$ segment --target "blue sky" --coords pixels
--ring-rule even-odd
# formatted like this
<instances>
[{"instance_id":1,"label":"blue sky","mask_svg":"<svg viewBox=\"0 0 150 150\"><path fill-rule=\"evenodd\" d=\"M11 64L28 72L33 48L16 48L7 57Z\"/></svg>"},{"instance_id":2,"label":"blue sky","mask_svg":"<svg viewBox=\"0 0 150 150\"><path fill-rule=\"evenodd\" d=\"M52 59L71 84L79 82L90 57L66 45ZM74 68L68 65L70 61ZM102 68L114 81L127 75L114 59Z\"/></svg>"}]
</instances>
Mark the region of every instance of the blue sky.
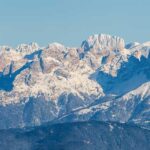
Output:
<instances>
[{"instance_id":1,"label":"blue sky","mask_svg":"<svg viewBox=\"0 0 150 150\"><path fill-rule=\"evenodd\" d=\"M150 41L150 0L0 0L0 45L6 45L15 46L21 43L29 43L33 41L39 43L39 45L43 46L53 42L59 42L64 44L67 46L80 46L81 42L89 36L89 35L97 33L105 33L113 35L117 35L123 37L126 42L133 41L140 41L138 42Z\"/></svg>"}]
</instances>

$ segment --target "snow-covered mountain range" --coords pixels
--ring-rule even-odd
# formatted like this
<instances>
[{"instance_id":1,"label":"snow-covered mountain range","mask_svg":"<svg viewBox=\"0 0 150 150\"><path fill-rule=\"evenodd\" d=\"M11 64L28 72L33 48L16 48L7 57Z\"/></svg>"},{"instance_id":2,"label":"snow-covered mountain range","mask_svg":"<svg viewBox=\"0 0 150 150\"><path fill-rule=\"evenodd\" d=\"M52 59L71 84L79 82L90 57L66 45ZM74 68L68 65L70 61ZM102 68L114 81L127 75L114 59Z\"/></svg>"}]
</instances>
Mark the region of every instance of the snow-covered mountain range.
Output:
<instances>
[{"instance_id":1,"label":"snow-covered mountain range","mask_svg":"<svg viewBox=\"0 0 150 150\"><path fill-rule=\"evenodd\" d=\"M39 125L48 122L62 122L85 121L89 120L110 121L125 123L133 123L150 129L150 41L142 44L136 42L127 44L126 45L122 38L103 34L98 35L92 35L86 40L82 42L81 47L75 48L65 47L64 45L57 43L50 44L46 47L39 47L37 43L25 44L21 44L16 48L12 48L8 46L1 46L0 49L0 128L13 128Z\"/></svg>"}]
</instances>

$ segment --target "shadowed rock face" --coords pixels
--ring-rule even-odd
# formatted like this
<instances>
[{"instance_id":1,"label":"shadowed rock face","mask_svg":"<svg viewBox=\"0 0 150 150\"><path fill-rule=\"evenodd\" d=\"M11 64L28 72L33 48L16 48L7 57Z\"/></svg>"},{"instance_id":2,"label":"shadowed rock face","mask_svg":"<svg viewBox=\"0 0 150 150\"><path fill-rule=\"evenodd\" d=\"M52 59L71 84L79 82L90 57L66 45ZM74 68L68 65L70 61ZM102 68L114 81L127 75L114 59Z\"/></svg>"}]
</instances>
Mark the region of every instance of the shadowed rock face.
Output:
<instances>
[{"instance_id":1,"label":"shadowed rock face","mask_svg":"<svg viewBox=\"0 0 150 150\"><path fill-rule=\"evenodd\" d=\"M4 75L2 74L0 77L0 90L4 90L4 91L8 92L12 90L13 90L14 85L13 84L14 81L17 76L18 75L24 70L30 67L32 63L33 62L27 62L26 64L14 72L12 74L12 70L13 64L10 65L10 68L8 74Z\"/></svg>"},{"instance_id":2,"label":"shadowed rock face","mask_svg":"<svg viewBox=\"0 0 150 150\"><path fill-rule=\"evenodd\" d=\"M114 123L92 122L80 122L78 123L72 123L52 125L47 125L34 128L22 129L0 130L0 150L37 150L150 150L150 131L148 130L142 129L138 127L130 125Z\"/></svg>"},{"instance_id":3,"label":"shadowed rock face","mask_svg":"<svg viewBox=\"0 0 150 150\"><path fill-rule=\"evenodd\" d=\"M140 60L134 57L133 56L128 59L128 62L124 62L122 63L120 68L118 71L117 76L113 77L113 76L106 73L97 69L97 71L93 74L91 75L91 79L96 80L102 87L105 93L109 94L122 95L131 91L141 86L142 84L147 82L150 81L150 55L146 58L142 56Z\"/></svg>"}]
</instances>

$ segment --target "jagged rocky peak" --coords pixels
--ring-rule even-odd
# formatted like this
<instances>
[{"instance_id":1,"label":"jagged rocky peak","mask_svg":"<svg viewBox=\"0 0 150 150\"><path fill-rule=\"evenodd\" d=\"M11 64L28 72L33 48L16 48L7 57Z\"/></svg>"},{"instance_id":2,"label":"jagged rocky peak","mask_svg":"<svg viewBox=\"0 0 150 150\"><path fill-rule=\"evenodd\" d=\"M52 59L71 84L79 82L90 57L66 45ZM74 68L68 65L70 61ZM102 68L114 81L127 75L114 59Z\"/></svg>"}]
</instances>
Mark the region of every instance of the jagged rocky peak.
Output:
<instances>
[{"instance_id":1,"label":"jagged rocky peak","mask_svg":"<svg viewBox=\"0 0 150 150\"><path fill-rule=\"evenodd\" d=\"M145 46L150 47L150 41L148 41L144 43L143 42L143 46Z\"/></svg>"},{"instance_id":2,"label":"jagged rocky peak","mask_svg":"<svg viewBox=\"0 0 150 150\"><path fill-rule=\"evenodd\" d=\"M110 50L108 51L117 50L123 50L125 46L125 43L123 39L119 37L115 36L113 36L105 34L97 34L89 36L89 38L87 40L83 41L81 46L84 50L85 51L89 51L90 49L105 50Z\"/></svg>"},{"instance_id":3,"label":"jagged rocky peak","mask_svg":"<svg viewBox=\"0 0 150 150\"><path fill-rule=\"evenodd\" d=\"M48 46L44 49L47 51L51 53L54 51L57 53L57 52L60 53L65 53L67 50L65 46L59 43L55 42L56 43L48 44Z\"/></svg>"},{"instance_id":4,"label":"jagged rocky peak","mask_svg":"<svg viewBox=\"0 0 150 150\"><path fill-rule=\"evenodd\" d=\"M47 48L51 48L64 49L66 47L62 44L57 42L53 42L55 43L48 44Z\"/></svg>"},{"instance_id":5,"label":"jagged rocky peak","mask_svg":"<svg viewBox=\"0 0 150 150\"><path fill-rule=\"evenodd\" d=\"M137 42L132 42L127 44L126 44L125 48L127 49L131 49L141 44Z\"/></svg>"},{"instance_id":6,"label":"jagged rocky peak","mask_svg":"<svg viewBox=\"0 0 150 150\"><path fill-rule=\"evenodd\" d=\"M126 45L126 48L128 48L131 54L140 60L142 56L148 58L150 55L150 42L146 42L141 44L135 42L135 43L128 45L130 44Z\"/></svg>"},{"instance_id":7,"label":"jagged rocky peak","mask_svg":"<svg viewBox=\"0 0 150 150\"><path fill-rule=\"evenodd\" d=\"M8 52L12 50L13 50L13 48L9 46L0 46L0 54L6 51L8 51Z\"/></svg>"},{"instance_id":8,"label":"jagged rocky peak","mask_svg":"<svg viewBox=\"0 0 150 150\"><path fill-rule=\"evenodd\" d=\"M67 50L65 46L59 43L55 42L56 43L48 44L48 46L43 49L42 56L46 58L49 57L55 58L62 59L64 54L65 54Z\"/></svg>"},{"instance_id":9,"label":"jagged rocky peak","mask_svg":"<svg viewBox=\"0 0 150 150\"><path fill-rule=\"evenodd\" d=\"M38 44L33 42L29 44L21 44L17 46L16 50L17 52L21 52L27 54L28 54L32 53L40 48Z\"/></svg>"}]
</instances>

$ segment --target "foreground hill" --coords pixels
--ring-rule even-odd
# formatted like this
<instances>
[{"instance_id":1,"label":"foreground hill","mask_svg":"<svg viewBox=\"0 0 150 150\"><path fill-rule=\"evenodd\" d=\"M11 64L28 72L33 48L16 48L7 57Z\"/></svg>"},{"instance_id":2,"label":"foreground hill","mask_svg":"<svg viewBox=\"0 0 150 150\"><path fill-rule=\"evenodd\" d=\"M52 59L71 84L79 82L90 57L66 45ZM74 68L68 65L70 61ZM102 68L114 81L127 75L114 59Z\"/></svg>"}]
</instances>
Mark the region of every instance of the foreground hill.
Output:
<instances>
[{"instance_id":1,"label":"foreground hill","mask_svg":"<svg viewBox=\"0 0 150 150\"><path fill-rule=\"evenodd\" d=\"M114 123L92 122L79 122L77 123L71 123L52 125L47 125L34 128L22 129L0 130L0 150L37 150L150 150L150 131L134 126L123 124Z\"/></svg>"}]
</instances>

